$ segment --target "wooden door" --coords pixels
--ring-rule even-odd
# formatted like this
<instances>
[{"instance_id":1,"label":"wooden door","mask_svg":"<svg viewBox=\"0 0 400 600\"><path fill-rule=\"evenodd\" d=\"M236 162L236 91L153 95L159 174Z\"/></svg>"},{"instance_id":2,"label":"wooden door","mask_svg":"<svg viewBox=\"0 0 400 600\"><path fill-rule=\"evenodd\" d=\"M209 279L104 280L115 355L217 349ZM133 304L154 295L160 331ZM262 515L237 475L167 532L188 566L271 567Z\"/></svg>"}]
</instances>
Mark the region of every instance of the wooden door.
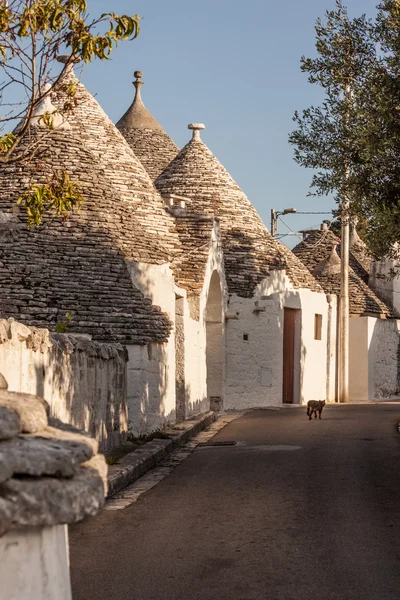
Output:
<instances>
[{"instance_id":1,"label":"wooden door","mask_svg":"<svg viewBox=\"0 0 400 600\"><path fill-rule=\"evenodd\" d=\"M284 308L284 320L283 343L283 403L293 403L294 399L294 352L295 330L295 324L296 310L288 308Z\"/></svg>"}]
</instances>

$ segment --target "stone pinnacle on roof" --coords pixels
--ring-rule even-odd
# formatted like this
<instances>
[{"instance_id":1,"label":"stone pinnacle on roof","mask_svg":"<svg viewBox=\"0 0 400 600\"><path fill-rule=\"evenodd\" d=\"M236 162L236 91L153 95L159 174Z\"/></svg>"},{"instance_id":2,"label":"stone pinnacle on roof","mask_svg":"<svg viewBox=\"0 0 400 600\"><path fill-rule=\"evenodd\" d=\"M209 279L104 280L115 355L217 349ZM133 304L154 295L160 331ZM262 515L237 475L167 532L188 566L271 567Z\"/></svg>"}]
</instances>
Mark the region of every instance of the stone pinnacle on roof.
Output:
<instances>
[{"instance_id":1,"label":"stone pinnacle on roof","mask_svg":"<svg viewBox=\"0 0 400 600\"><path fill-rule=\"evenodd\" d=\"M205 125L200 123L192 123L188 125L188 129L193 131L192 139L195 140L201 140L200 131L205 129Z\"/></svg>"},{"instance_id":2,"label":"stone pinnacle on roof","mask_svg":"<svg viewBox=\"0 0 400 600\"><path fill-rule=\"evenodd\" d=\"M119 196L119 200L127 218L136 222L130 234L120 231L117 235L119 241L126 249L129 244L133 252L128 259L155 264L169 262L169 251L166 245L175 243L171 238L170 232L173 222L171 217L166 213L164 203L155 188L147 172L125 139L86 88L72 72L66 73L59 86L56 86L54 103L62 109L70 99L63 84L68 83L74 85L73 109L68 115L68 121L74 133L79 135L85 148L93 153L105 175Z\"/></svg>"},{"instance_id":3,"label":"stone pinnacle on roof","mask_svg":"<svg viewBox=\"0 0 400 600\"><path fill-rule=\"evenodd\" d=\"M163 171L178 153L179 149L155 118L151 114L145 106L141 97L141 88L144 83L142 80L143 75L141 71L134 71L135 80L133 84L136 90L135 96L132 104L122 117L117 123L116 126L124 136L133 151L141 162L153 181L157 178L159 174Z\"/></svg>"},{"instance_id":4,"label":"stone pinnacle on roof","mask_svg":"<svg viewBox=\"0 0 400 600\"><path fill-rule=\"evenodd\" d=\"M119 129L123 128L132 129L130 128L139 129L149 129L159 131L163 131L163 128L151 114L145 106L141 97L141 88L144 83L141 79L143 75L141 71L134 71L135 80L133 84L136 90L135 96L132 104L120 120L118 121L117 126Z\"/></svg>"},{"instance_id":5,"label":"stone pinnacle on roof","mask_svg":"<svg viewBox=\"0 0 400 600\"><path fill-rule=\"evenodd\" d=\"M315 291L322 292L321 288L309 271L288 249L273 238L252 204L231 176L200 138L200 132L205 126L201 124L191 124L187 127L193 131L192 138L156 180L155 185L163 197L174 195L185 197L189 199L191 210L201 216L211 218L215 217L219 220L224 256L226 279L229 293L244 297L251 297L257 285L275 269L285 270L290 281L295 288L308 288Z\"/></svg>"},{"instance_id":6,"label":"stone pinnacle on roof","mask_svg":"<svg viewBox=\"0 0 400 600\"><path fill-rule=\"evenodd\" d=\"M74 70L74 66L83 60L79 57L71 57L71 55L59 55L56 60L60 63L65 65L69 62L68 66L64 74L64 76L73 74Z\"/></svg>"}]
</instances>

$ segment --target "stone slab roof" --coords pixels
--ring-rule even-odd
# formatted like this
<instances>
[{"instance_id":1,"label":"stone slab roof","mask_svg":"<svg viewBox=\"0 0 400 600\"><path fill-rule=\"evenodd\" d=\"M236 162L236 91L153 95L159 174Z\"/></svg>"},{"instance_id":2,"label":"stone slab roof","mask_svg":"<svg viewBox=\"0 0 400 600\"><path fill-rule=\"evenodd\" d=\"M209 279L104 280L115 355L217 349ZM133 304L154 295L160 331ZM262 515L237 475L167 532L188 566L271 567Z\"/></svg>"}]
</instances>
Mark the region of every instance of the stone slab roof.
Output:
<instances>
[{"instance_id":1,"label":"stone slab roof","mask_svg":"<svg viewBox=\"0 0 400 600\"><path fill-rule=\"evenodd\" d=\"M209 253L212 242L212 233L214 226L214 219L190 214L176 215L175 226L180 243L180 251L173 264L173 267L176 283L192 294L200 294L203 288Z\"/></svg>"},{"instance_id":2,"label":"stone slab roof","mask_svg":"<svg viewBox=\"0 0 400 600\"><path fill-rule=\"evenodd\" d=\"M104 456L98 454L97 442L85 433L56 419L49 418L49 407L44 400L36 396L8 391L4 376L0 379L0 537L10 529L28 527L40 527L74 523L87 517L95 515L104 504L104 499L107 492L107 467Z\"/></svg>"},{"instance_id":3,"label":"stone slab roof","mask_svg":"<svg viewBox=\"0 0 400 600\"><path fill-rule=\"evenodd\" d=\"M121 201L109 178L105 176L103 166L87 146L85 139L68 129L48 133L33 164L15 164L3 165L0 170L0 209L4 214L13 215L8 234L3 225L0 241L0 315L6 318L12 317L28 325L46 327L54 331L57 323L64 321L66 312L72 313L73 319L69 325L71 331L91 334L94 340L121 342L127 344L144 344L154 341L162 342L168 338L171 326L169 319L134 286L128 271L127 262L137 259L138 251L150 261L154 249L138 224L135 214L126 203ZM81 209L64 223L59 219L47 219L44 225L31 231L26 230L26 214L21 208L16 215L16 201L21 193L29 184L41 182L54 170L66 169L72 179L80 185L85 201Z\"/></svg>"},{"instance_id":4,"label":"stone slab roof","mask_svg":"<svg viewBox=\"0 0 400 600\"><path fill-rule=\"evenodd\" d=\"M190 199L190 207L194 212L210 218L217 217L220 222L223 245L226 277L229 293L235 293L243 297L251 297L256 286L274 269L285 269L294 287L298 288L302 287L321 292L321 288L315 279L299 260L291 254L290 250L279 243L271 236L254 207L234 180L202 141L194 124L194 137L181 151L157 179L155 184L162 196L174 194Z\"/></svg>"},{"instance_id":5,"label":"stone slab roof","mask_svg":"<svg viewBox=\"0 0 400 600\"><path fill-rule=\"evenodd\" d=\"M158 176L168 165L178 153L179 149L176 145L146 108L141 98L140 89L143 84L141 80L142 74L139 70L135 72L136 79L134 83L136 90L135 97L132 104L116 125L127 141L129 145L142 164L149 175L153 182Z\"/></svg>"},{"instance_id":6,"label":"stone slab roof","mask_svg":"<svg viewBox=\"0 0 400 600\"><path fill-rule=\"evenodd\" d=\"M152 181L155 181L160 174L169 164L180 150L167 134L163 131L147 129L124 128L120 123L116 123L118 128L135 154L139 159Z\"/></svg>"},{"instance_id":7,"label":"stone slab roof","mask_svg":"<svg viewBox=\"0 0 400 600\"><path fill-rule=\"evenodd\" d=\"M166 211L164 204L142 164L135 155L125 139L89 92L71 69L65 76L58 89L52 95L55 105L62 107L71 100L67 98L64 86L71 83L75 88L75 95L73 99L73 108L66 121L72 132L80 136L85 148L91 151L98 162L98 166L104 176L112 185L121 203L125 205L125 210L133 213L142 229L141 236L135 236L131 244L137 244L136 260L156 264L168 262L174 249L173 220Z\"/></svg>"},{"instance_id":8,"label":"stone slab roof","mask_svg":"<svg viewBox=\"0 0 400 600\"><path fill-rule=\"evenodd\" d=\"M293 249L293 253L306 265L309 270L316 277L326 293L340 295L340 269L329 269L329 263L332 263L332 249L336 246L340 257L340 240L332 231L328 230L317 230L311 233L299 244ZM397 313L381 300L376 295L365 281L366 271L358 256L352 250L349 254L349 309L351 315L362 315L366 314L381 315L390 318L398 318Z\"/></svg>"}]
</instances>

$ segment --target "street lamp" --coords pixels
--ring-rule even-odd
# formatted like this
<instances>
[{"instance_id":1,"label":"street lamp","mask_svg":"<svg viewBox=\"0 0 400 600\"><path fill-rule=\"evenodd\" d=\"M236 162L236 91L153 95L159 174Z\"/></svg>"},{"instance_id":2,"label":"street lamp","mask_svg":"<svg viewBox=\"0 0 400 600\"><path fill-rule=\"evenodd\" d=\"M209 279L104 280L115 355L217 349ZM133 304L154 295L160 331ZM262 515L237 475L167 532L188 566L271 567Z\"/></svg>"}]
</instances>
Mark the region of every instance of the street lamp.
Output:
<instances>
[{"instance_id":1,"label":"street lamp","mask_svg":"<svg viewBox=\"0 0 400 600\"><path fill-rule=\"evenodd\" d=\"M282 211L276 211L273 209L271 209L271 234L274 238L275 237L277 233L277 222L278 218L280 215L293 214L297 212L297 208L287 208Z\"/></svg>"}]
</instances>

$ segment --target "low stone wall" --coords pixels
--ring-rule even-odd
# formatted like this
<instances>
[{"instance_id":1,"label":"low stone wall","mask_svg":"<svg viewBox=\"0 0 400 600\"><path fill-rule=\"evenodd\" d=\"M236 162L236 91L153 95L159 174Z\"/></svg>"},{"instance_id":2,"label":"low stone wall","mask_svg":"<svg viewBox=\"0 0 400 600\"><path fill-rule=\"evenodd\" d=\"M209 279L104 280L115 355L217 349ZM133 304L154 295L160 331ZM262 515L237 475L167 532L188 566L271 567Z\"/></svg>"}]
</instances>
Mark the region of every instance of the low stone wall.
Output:
<instances>
[{"instance_id":1,"label":"low stone wall","mask_svg":"<svg viewBox=\"0 0 400 600\"><path fill-rule=\"evenodd\" d=\"M104 344L65 334L52 334L47 329L29 328L11 319L0 321L0 371L8 382L9 390L34 394L44 398L50 405L51 415L88 432L98 440L102 451L108 450L120 443L126 438L128 427L128 412L126 399L127 353L123 346L116 344Z\"/></svg>"}]
</instances>

